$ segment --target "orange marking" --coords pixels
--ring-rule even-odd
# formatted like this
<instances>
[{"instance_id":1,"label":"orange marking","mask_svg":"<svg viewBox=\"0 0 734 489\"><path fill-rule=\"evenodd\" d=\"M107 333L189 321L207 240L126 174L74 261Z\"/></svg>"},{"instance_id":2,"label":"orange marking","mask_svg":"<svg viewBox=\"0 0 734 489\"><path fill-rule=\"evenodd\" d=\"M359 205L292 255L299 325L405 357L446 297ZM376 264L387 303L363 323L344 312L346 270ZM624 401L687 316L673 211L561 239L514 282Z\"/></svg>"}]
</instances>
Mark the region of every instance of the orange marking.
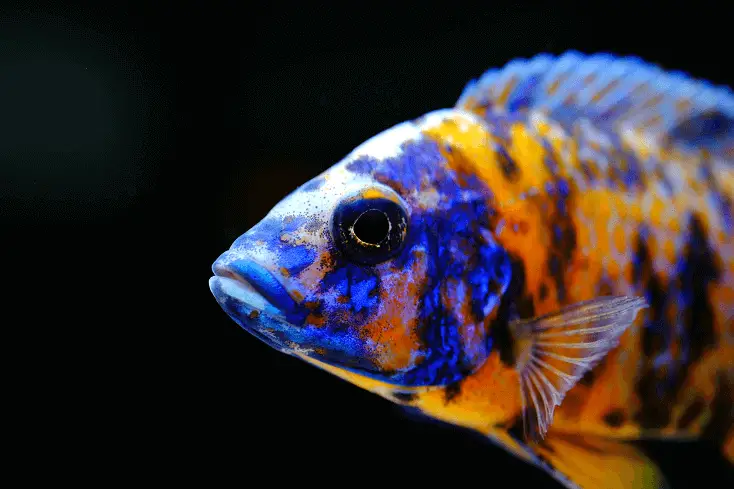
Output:
<instances>
[{"instance_id":1,"label":"orange marking","mask_svg":"<svg viewBox=\"0 0 734 489\"><path fill-rule=\"evenodd\" d=\"M551 176L543 161L549 156L536 134L546 135L552 146L562 175L567 177L579 167L578 143L552 122L536 119L532 128L516 122L510 128L509 141L501 141L488 132L487 125L458 113L422 128L425 135L452 149L443 153L451 169L461 176L475 176L486 182L492 193L500 227L494 236L506 250L523 261L527 292L535 298L536 314L552 311L563 305L593 298L604 275L608 277L613 294L636 293L632 278L632 260L638 230L644 223L651 231L647 243L655 273L666 279L679 253L673 238L687 227L687 216L695 210L711 236L719 236L715 249L722 257L726 283L709 287L712 300L721 307L715 308L717 335L732 338L734 303L734 262L730 236L723 234L718 216L706 199L708 190L696 176L698 158L657 147L652 139L625 135L625 144L640 158L663 155L664 172L700 190L701 196L687 191L668 196L658 190L659 175L647 174L647 189L632 188L625 193L605 187L579 191L575 181L570 181L571 192L567 208L575 229L577 248L563 274L568 297L559 305L547 265L553 242L550 221L556 202L542 191ZM580 384L571 389L558 410L552 429L558 431L596 433L610 436L635 437L642 432L633 415L641 404L634 384L642 358L641 313L636 324L621 336L621 344L594 373L596 379L590 388ZM502 364L496 351L479 370L461 382L460 392L447 403L444 388L410 390L418 395L416 404L430 416L487 433L493 424L515 418L520 412L519 384L515 370ZM385 268L380 271L393 293L382 295L378 320L362 329L362 334L378 343L373 360L379 367L397 371L411 366L410 353L420 349L415 321L422 269L399 271ZM690 370L688 382L704 392L726 355L719 355ZM356 384L386 397L398 388L331 367L322 367ZM493 145L502 144L518 168L518 180L509 183L499 166ZM734 171L718 168L720 186L727 195L734 196ZM624 409L625 424L610 429L601 419L613 409ZM323 269L332 266L326 253L324 266L309 268L305 273L312 285L323 276ZM469 318L469 303L456 304L458 298L445 294L441 299ZM464 320L462 335L473 342L482 331ZM538 301L541 284L550 289L546 301ZM650 93L651 87L646 83L635 88L636 94ZM599 178L599 169L592 160L588 167ZM675 307L664 312L674 320ZM531 189L538 191L534 196L526 197ZM549 90L556 90L560 79ZM678 355L678 344L671 353ZM658 103L654 98L645 104Z\"/></svg>"},{"instance_id":2,"label":"orange marking","mask_svg":"<svg viewBox=\"0 0 734 489\"><path fill-rule=\"evenodd\" d=\"M418 314L418 305L423 284L426 279L425 266L425 259L415 259L411 269L405 270L397 270L391 269L391 273L383 275L383 285L380 298L380 309L376 318L360 330L361 337L373 340L376 345L372 353L372 359L381 369L390 371L403 370L412 366L414 361L414 352L421 350L422 346L416 330Z\"/></svg>"},{"instance_id":3,"label":"orange marking","mask_svg":"<svg viewBox=\"0 0 734 489\"><path fill-rule=\"evenodd\" d=\"M496 105L505 105L508 97L512 90L515 86L517 82L517 77L513 76L506 84L503 88L502 92L496 97Z\"/></svg>"},{"instance_id":4,"label":"orange marking","mask_svg":"<svg viewBox=\"0 0 734 489\"><path fill-rule=\"evenodd\" d=\"M326 322L326 318L324 316L311 313L307 317L305 321L307 325L308 324L314 326L319 327L323 326Z\"/></svg>"},{"instance_id":5,"label":"orange marking","mask_svg":"<svg viewBox=\"0 0 734 489\"><path fill-rule=\"evenodd\" d=\"M444 390L431 390L421 393L416 404L424 412L444 421L487 433L494 425L511 420L520 414L519 381L517 373L514 369L505 367L499 359L499 353L493 352L480 369L461 383L461 390L454 400L447 403Z\"/></svg>"},{"instance_id":6,"label":"orange marking","mask_svg":"<svg viewBox=\"0 0 734 489\"><path fill-rule=\"evenodd\" d=\"M551 85L549 86L547 91L548 95L553 95L559 87L563 80L563 78L556 79L558 80L553 81Z\"/></svg>"},{"instance_id":7,"label":"orange marking","mask_svg":"<svg viewBox=\"0 0 734 489\"><path fill-rule=\"evenodd\" d=\"M624 227L622 225L618 225L614 227L613 236L615 247L618 252L624 253L629 245L628 241L626 236Z\"/></svg>"}]
</instances>

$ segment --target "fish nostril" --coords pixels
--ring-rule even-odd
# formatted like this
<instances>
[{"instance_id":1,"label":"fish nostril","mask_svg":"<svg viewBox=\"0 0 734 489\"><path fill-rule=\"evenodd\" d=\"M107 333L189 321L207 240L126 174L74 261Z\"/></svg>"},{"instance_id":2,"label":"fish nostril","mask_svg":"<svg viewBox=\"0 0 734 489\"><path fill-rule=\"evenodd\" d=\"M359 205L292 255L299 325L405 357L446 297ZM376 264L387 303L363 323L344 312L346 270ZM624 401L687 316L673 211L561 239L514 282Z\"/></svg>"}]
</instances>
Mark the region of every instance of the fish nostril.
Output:
<instances>
[{"instance_id":1,"label":"fish nostril","mask_svg":"<svg viewBox=\"0 0 734 489\"><path fill-rule=\"evenodd\" d=\"M260 265L250 260L237 260L230 263L227 267L215 266L215 273L222 276L246 281L250 285L271 304L285 313L292 312L298 309L299 305L289 293L283 284L270 272Z\"/></svg>"}]
</instances>

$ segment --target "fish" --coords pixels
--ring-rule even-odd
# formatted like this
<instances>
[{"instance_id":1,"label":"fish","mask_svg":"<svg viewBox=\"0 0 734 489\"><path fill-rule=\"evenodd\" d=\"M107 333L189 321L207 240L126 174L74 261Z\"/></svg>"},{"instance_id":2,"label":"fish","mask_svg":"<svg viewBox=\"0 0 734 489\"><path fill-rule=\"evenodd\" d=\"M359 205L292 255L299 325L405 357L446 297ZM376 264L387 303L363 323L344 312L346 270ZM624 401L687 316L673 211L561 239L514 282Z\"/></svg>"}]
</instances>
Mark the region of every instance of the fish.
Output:
<instances>
[{"instance_id":1,"label":"fish","mask_svg":"<svg viewBox=\"0 0 734 489\"><path fill-rule=\"evenodd\" d=\"M224 312L247 332L269 345L428 419L478 432L486 439L545 472L565 488L607 489L671 487L661 469L633 441L644 439L676 440L699 439L718 444L727 461L734 463L734 244L732 237L734 190L734 95L730 88L662 68L639 57L569 51L514 60L469 82L453 108L438 109L389 128L361 144L342 159L286 196L214 261L209 287Z\"/></svg>"}]
</instances>

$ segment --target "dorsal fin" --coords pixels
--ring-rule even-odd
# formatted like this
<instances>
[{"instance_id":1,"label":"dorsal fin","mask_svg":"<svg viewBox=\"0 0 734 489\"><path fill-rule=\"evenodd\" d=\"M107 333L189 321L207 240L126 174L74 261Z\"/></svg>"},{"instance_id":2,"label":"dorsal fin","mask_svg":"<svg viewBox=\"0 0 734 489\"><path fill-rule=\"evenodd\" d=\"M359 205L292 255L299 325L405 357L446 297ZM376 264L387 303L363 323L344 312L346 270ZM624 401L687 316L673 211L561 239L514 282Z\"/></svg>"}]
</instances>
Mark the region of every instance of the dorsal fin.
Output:
<instances>
[{"instance_id":1,"label":"dorsal fin","mask_svg":"<svg viewBox=\"0 0 734 489\"><path fill-rule=\"evenodd\" d=\"M571 51L559 56L542 54L530 59L515 60L501 68L489 70L478 79L469 83L456 104L456 108L468 110L483 116L525 112L539 112L568 129L581 119L586 119L599 128L638 138L646 145L675 148L686 152L704 150L723 159L734 160L734 94L730 88L715 86L706 81L694 79L680 72L667 72L656 66L634 57L619 57L609 54L586 55Z\"/></svg>"}]
</instances>

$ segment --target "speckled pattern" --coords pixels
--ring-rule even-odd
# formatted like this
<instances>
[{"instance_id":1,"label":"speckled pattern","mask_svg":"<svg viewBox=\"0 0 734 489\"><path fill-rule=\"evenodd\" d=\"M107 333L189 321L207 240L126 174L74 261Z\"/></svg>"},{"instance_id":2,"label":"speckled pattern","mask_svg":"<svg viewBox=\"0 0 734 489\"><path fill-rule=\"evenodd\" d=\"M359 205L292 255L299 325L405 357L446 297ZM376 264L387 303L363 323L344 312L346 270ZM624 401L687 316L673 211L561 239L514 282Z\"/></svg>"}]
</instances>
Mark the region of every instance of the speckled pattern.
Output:
<instances>
[{"instance_id":1,"label":"speckled pattern","mask_svg":"<svg viewBox=\"0 0 734 489\"><path fill-rule=\"evenodd\" d=\"M513 62L470 83L454 109L439 110L390 129L359 146L343 160L289 195L215 262L211 290L224 309L238 323L262 341L398 403L408 405L438 419L479 430L522 456L521 437L516 434L522 408L510 322L558 311L562 307L608 295L642 296L650 304L607 356L571 389L556 412L549 432L557 437L534 450L552 474L552 445L561 446L558 436L585 433L611 438L716 436L732 460L732 399L734 348L734 252L731 233L734 189L734 101L731 91L676 73L666 73L637 59L569 53ZM371 209L383 216L387 237L380 245L356 239L356 221Z\"/></svg>"}]
</instances>

